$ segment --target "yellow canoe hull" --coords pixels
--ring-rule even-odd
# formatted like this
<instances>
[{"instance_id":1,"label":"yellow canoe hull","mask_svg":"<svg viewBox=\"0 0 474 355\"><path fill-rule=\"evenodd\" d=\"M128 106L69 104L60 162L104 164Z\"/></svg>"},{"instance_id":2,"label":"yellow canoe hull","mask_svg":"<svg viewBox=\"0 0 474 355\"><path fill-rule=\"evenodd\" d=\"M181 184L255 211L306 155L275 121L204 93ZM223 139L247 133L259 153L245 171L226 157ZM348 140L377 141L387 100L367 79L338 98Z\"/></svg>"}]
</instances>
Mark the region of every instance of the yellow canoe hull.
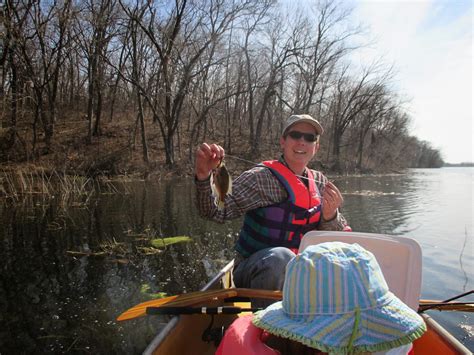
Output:
<instances>
[{"instance_id":1,"label":"yellow canoe hull","mask_svg":"<svg viewBox=\"0 0 474 355\"><path fill-rule=\"evenodd\" d=\"M182 355L187 354L214 354L217 348L215 342L207 342L202 339L202 335L211 322L211 316L203 314L185 315L173 317L164 329L158 334L145 351L144 354L157 354L161 355L178 354ZM428 330L422 337L414 342L415 355L431 355L472 354L469 350L433 319L425 314L421 314L427 324ZM212 288L228 288L232 287L231 272L233 266L231 262L212 280L204 287L203 291ZM186 305L189 306L204 306L208 307L225 306L236 306L244 308L250 308L252 304L248 301L240 302L227 302L223 300L210 297L208 300ZM237 317L248 313L242 313L238 315L226 315L222 314L213 316L212 328L228 327ZM248 293L242 296L247 297Z\"/></svg>"}]
</instances>

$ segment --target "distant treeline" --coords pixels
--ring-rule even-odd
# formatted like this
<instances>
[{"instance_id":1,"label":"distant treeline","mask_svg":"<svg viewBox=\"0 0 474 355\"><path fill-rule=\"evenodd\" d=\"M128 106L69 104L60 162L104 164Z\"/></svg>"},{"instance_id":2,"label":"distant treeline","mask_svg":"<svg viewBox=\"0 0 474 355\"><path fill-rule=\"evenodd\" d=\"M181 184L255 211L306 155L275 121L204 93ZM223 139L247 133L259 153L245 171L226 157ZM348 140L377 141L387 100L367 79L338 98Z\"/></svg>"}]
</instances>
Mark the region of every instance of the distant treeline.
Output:
<instances>
[{"instance_id":1,"label":"distant treeline","mask_svg":"<svg viewBox=\"0 0 474 355\"><path fill-rule=\"evenodd\" d=\"M444 165L442 166L449 167L474 167L474 162L461 162L463 163L458 163L454 164L450 163L444 163Z\"/></svg>"},{"instance_id":2,"label":"distant treeline","mask_svg":"<svg viewBox=\"0 0 474 355\"><path fill-rule=\"evenodd\" d=\"M373 170L412 167L440 167L443 163L439 151L408 133L410 117L400 96L393 89L394 69L380 61L358 65L350 60L360 47L364 33L351 17L351 12L344 2L317 1L302 5L293 2L290 9L274 0L178 0L174 1L80 0L47 1L25 0L19 1L5 0L2 8L1 19L3 30L0 58L1 80L2 148L4 152L17 150L17 158L32 160L49 153L67 121L75 122L80 117L88 122L83 129L84 144L92 144L94 138L107 134L107 122L127 121L132 126L145 163L155 160L157 152L149 148L149 134L152 128L158 132L166 164L172 167L180 158L191 160L197 143L207 140L217 140L230 152L243 142L249 156L257 157L267 148L278 143L282 123L291 113L308 113L320 120L325 128L319 160L336 170Z\"/></svg>"}]
</instances>

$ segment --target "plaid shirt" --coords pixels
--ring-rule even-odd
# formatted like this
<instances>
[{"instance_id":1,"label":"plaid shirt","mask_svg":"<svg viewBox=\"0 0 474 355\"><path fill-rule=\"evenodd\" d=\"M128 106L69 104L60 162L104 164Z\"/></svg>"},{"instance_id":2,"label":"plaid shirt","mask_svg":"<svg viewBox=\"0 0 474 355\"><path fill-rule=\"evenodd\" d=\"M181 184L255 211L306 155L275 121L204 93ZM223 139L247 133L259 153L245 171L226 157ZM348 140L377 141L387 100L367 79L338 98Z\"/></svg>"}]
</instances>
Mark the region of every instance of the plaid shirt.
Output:
<instances>
[{"instance_id":1,"label":"plaid shirt","mask_svg":"<svg viewBox=\"0 0 474 355\"><path fill-rule=\"evenodd\" d=\"M212 193L210 183L210 177L202 181L195 179L197 203L197 207L200 215L205 218L213 220L221 223L228 220L240 217L250 210L275 204L282 202L288 199L288 194L285 188L267 167L261 166L257 166L244 172L232 182L232 194L227 196L225 200L225 208L220 211L216 207ZM337 212L336 217L328 222L322 219L318 230L341 230L348 224L341 213ZM321 172L312 170L317 186L322 196L327 179ZM282 157L279 161L286 165ZM302 180L307 186L307 181Z\"/></svg>"}]
</instances>

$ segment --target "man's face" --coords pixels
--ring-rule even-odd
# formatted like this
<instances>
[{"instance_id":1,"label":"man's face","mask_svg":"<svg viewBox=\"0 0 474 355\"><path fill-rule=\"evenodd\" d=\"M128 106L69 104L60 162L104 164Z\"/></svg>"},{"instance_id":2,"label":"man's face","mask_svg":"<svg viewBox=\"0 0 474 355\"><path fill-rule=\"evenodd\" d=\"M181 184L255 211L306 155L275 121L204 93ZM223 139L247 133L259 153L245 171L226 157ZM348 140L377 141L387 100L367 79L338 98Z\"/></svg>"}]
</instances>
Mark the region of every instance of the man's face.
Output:
<instances>
[{"instance_id":1,"label":"man's face","mask_svg":"<svg viewBox=\"0 0 474 355\"><path fill-rule=\"evenodd\" d=\"M292 132L297 132L305 134L309 134L315 136L317 135L315 128L311 124L304 122L300 122L291 126L287 131L286 138L282 137L280 139L280 143L285 159L289 165L294 164L302 165L306 166L319 149L319 141L311 142L307 140L308 136L306 137L294 138L291 136Z\"/></svg>"}]
</instances>

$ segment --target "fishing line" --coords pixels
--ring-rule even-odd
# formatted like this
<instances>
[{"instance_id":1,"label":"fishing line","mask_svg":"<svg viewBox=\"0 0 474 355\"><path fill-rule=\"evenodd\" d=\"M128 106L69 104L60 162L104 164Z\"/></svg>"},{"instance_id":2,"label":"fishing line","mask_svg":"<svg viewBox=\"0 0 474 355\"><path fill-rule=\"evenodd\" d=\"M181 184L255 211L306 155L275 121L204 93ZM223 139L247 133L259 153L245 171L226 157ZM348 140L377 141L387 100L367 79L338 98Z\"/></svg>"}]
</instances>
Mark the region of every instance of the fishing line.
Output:
<instances>
[{"instance_id":1,"label":"fishing line","mask_svg":"<svg viewBox=\"0 0 474 355\"><path fill-rule=\"evenodd\" d=\"M226 157L228 157L242 161L253 165L258 165L261 163L256 163L242 158L237 156L231 155L226 153L225 156Z\"/></svg>"},{"instance_id":2,"label":"fishing line","mask_svg":"<svg viewBox=\"0 0 474 355\"><path fill-rule=\"evenodd\" d=\"M465 224L465 236L463 245L459 258L460 267L464 274L465 282L463 286L463 290L465 290L468 282L468 277L466 272L464 269L463 264L463 260L462 262L464 252L466 245L468 234L467 230L467 226Z\"/></svg>"},{"instance_id":3,"label":"fishing line","mask_svg":"<svg viewBox=\"0 0 474 355\"><path fill-rule=\"evenodd\" d=\"M225 154L225 157L229 157L235 159L251 164L255 166L261 165L261 163L256 163L252 161L236 156L228 154ZM318 178L317 182L322 185L325 186L329 181L321 172L319 175L318 173ZM296 177L307 180L312 180L307 177L295 174Z\"/></svg>"}]
</instances>

